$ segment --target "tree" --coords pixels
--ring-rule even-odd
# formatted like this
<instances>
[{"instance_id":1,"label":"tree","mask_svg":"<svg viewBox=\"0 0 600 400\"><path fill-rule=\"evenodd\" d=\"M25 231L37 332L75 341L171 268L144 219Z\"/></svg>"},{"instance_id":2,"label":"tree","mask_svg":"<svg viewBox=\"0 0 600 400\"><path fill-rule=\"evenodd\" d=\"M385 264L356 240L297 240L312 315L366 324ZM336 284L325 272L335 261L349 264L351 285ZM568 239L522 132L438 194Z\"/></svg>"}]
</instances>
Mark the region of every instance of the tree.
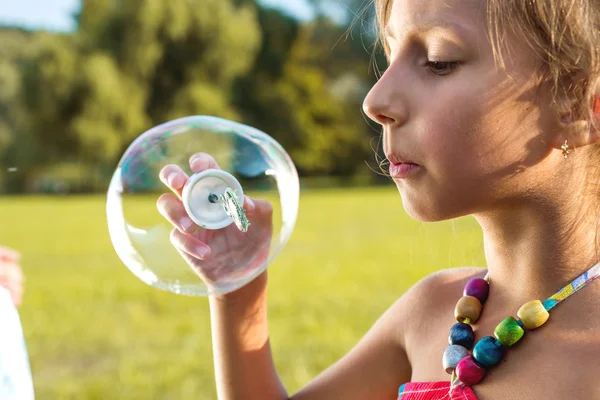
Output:
<instances>
[{"instance_id":1,"label":"tree","mask_svg":"<svg viewBox=\"0 0 600 400\"><path fill-rule=\"evenodd\" d=\"M0 152L8 166L24 166L15 173L0 172L0 178L17 190L44 177L70 177L81 190L104 189L121 154L138 135L155 125L187 115L212 115L235 120L254 126L270 134L288 150L303 175L329 174L351 175L372 157L370 142L372 134L361 111L362 100L375 78L370 62L373 36L360 24L350 25L331 20L326 12L334 0L313 0L318 12L315 20L305 23L272 9L263 7L255 0L83 0L81 10L76 17L78 28L74 33L29 32L10 28L1 29L0 68Z\"/></svg>"},{"instance_id":2,"label":"tree","mask_svg":"<svg viewBox=\"0 0 600 400\"><path fill-rule=\"evenodd\" d=\"M146 112L153 124L185 115L194 114L210 114L232 119L237 115L231 105L230 89L234 80L248 71L253 64L260 42L260 28L256 20L256 10L253 3L247 2L241 4L228 0L205 0L201 2L184 0L126 0L115 2L108 2L104 0L85 0L79 17L80 33L85 40L112 55L118 68L134 83L143 88Z\"/></svg>"},{"instance_id":3,"label":"tree","mask_svg":"<svg viewBox=\"0 0 600 400\"><path fill-rule=\"evenodd\" d=\"M357 104L366 87L360 79L355 79L355 87L360 93L354 93L354 100L337 95L335 89L341 68L330 68L325 64L336 63L333 59L337 56L332 53L335 41L344 31L326 19L320 19L286 31L284 35L278 36L278 29L264 29L263 46L255 67L256 73L241 82L239 105L250 124L263 130L280 142L292 157L301 173L305 175L332 174L353 174L361 164L360 160L368 156L369 141L364 134L364 124ZM279 25L289 17L275 11L269 11L271 27ZM350 73L354 65L348 64L345 69ZM324 33L329 28L332 32Z\"/></svg>"},{"instance_id":4,"label":"tree","mask_svg":"<svg viewBox=\"0 0 600 400\"><path fill-rule=\"evenodd\" d=\"M44 147L43 154L30 166L69 163L85 171L89 181L106 182L119 157L132 140L144 131L164 121L191 114L207 114L230 118L237 116L231 100L231 88L236 78L246 73L253 64L260 40L260 30L256 20L255 8L250 4L236 6L231 0L203 0L201 4L186 0L125 0L121 1L85 0L78 16L79 28L75 34L36 33L36 41L40 51L21 68L25 84L23 89L24 103L33 120L31 130L35 135L35 141Z\"/></svg>"},{"instance_id":5,"label":"tree","mask_svg":"<svg viewBox=\"0 0 600 400\"><path fill-rule=\"evenodd\" d=\"M35 54L37 50L33 34L21 29L5 27L0 29L0 40L3 44L0 48L0 160L0 189L3 185L4 190L15 191L23 190L23 183L29 171L28 167L41 152L39 144L32 136L31 128L31 118L24 105L24 84L21 72L23 67Z\"/></svg>"}]
</instances>

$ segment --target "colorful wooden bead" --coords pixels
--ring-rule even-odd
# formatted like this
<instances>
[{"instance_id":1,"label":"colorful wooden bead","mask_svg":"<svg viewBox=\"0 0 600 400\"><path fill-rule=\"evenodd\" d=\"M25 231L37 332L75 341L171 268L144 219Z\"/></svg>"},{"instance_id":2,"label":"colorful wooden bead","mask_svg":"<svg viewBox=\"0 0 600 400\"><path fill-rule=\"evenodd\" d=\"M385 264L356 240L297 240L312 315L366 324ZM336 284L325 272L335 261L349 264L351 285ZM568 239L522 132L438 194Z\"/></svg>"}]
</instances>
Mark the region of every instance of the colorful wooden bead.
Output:
<instances>
[{"instance_id":1,"label":"colorful wooden bead","mask_svg":"<svg viewBox=\"0 0 600 400\"><path fill-rule=\"evenodd\" d=\"M457 365L461 360L469 355L469 351L465 347L458 345L450 345L445 351L443 357L443 365L444 369L448 374L452 374Z\"/></svg>"},{"instance_id":2,"label":"colorful wooden bead","mask_svg":"<svg viewBox=\"0 0 600 400\"><path fill-rule=\"evenodd\" d=\"M482 306L481 302L475 297L471 296L463 296L458 302L455 309L455 317L458 322L469 324L477 321L479 317L481 312Z\"/></svg>"},{"instance_id":3,"label":"colorful wooden bead","mask_svg":"<svg viewBox=\"0 0 600 400\"><path fill-rule=\"evenodd\" d=\"M474 333L472 327L468 324L457 322L451 327L449 336L448 341L450 345L459 345L469 349L473 346L474 342Z\"/></svg>"},{"instance_id":4,"label":"colorful wooden bead","mask_svg":"<svg viewBox=\"0 0 600 400\"><path fill-rule=\"evenodd\" d=\"M518 310L517 315L521 320L526 329L535 329L541 326L548 320L550 315L543 305L541 301L537 300L533 300L525 304Z\"/></svg>"},{"instance_id":5,"label":"colorful wooden bead","mask_svg":"<svg viewBox=\"0 0 600 400\"><path fill-rule=\"evenodd\" d=\"M510 347L521 339L525 331L520 327L518 323L514 317L507 317L494 329L494 334L501 344L506 347Z\"/></svg>"},{"instance_id":6,"label":"colorful wooden bead","mask_svg":"<svg viewBox=\"0 0 600 400\"><path fill-rule=\"evenodd\" d=\"M459 380L467 386L471 386L476 384L480 382L486 374L486 370L477 364L471 356L467 356L460 361L456 367L455 372Z\"/></svg>"},{"instance_id":7,"label":"colorful wooden bead","mask_svg":"<svg viewBox=\"0 0 600 400\"><path fill-rule=\"evenodd\" d=\"M481 305L485 303L488 297L489 293L489 283L485 279L479 278L473 278L468 281L465 287L464 292L464 296L471 296L475 297L480 300Z\"/></svg>"},{"instance_id":8,"label":"colorful wooden bead","mask_svg":"<svg viewBox=\"0 0 600 400\"><path fill-rule=\"evenodd\" d=\"M478 341L473 350L473 359L480 365L487 368L497 365L502 359L505 353L505 349L499 341L495 337L487 336Z\"/></svg>"},{"instance_id":9,"label":"colorful wooden bead","mask_svg":"<svg viewBox=\"0 0 600 400\"><path fill-rule=\"evenodd\" d=\"M517 323L521 328L525 328L524 324L523 323L519 318L517 321Z\"/></svg>"}]
</instances>

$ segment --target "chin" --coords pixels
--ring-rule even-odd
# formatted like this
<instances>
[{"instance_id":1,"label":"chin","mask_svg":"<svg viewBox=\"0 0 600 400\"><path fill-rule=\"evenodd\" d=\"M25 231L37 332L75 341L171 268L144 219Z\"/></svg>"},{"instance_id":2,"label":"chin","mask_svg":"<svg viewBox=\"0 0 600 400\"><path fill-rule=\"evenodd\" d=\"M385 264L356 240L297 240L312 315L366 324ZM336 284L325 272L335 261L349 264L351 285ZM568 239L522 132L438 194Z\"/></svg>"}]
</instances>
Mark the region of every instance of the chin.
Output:
<instances>
[{"instance_id":1,"label":"chin","mask_svg":"<svg viewBox=\"0 0 600 400\"><path fill-rule=\"evenodd\" d=\"M403 196L402 198L403 206L407 214L418 221L425 222L438 222L460 217L466 215L465 213L456 212L456 210L451 210L446 207L442 207L442 204L423 201L427 199L416 199L406 200Z\"/></svg>"},{"instance_id":2,"label":"chin","mask_svg":"<svg viewBox=\"0 0 600 400\"><path fill-rule=\"evenodd\" d=\"M405 210L409 216L416 220L423 222L437 222L442 221L448 219L439 214L413 208L405 207Z\"/></svg>"}]
</instances>

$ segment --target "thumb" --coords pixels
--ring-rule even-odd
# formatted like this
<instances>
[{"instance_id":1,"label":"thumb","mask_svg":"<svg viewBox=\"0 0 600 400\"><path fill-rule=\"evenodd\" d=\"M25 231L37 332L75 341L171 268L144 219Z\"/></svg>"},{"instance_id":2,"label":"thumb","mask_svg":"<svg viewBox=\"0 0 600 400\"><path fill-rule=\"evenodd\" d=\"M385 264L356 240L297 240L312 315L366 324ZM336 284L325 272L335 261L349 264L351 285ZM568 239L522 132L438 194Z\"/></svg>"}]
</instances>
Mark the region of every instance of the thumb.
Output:
<instances>
[{"instance_id":1,"label":"thumb","mask_svg":"<svg viewBox=\"0 0 600 400\"><path fill-rule=\"evenodd\" d=\"M270 202L264 199L255 199L245 195L245 208L248 218L252 217L257 218L261 220L267 217L272 218L273 208Z\"/></svg>"},{"instance_id":2,"label":"thumb","mask_svg":"<svg viewBox=\"0 0 600 400\"><path fill-rule=\"evenodd\" d=\"M254 199L253 199L249 196L245 195L244 198L244 208L247 214L255 213L254 212L256 207L255 204Z\"/></svg>"}]
</instances>

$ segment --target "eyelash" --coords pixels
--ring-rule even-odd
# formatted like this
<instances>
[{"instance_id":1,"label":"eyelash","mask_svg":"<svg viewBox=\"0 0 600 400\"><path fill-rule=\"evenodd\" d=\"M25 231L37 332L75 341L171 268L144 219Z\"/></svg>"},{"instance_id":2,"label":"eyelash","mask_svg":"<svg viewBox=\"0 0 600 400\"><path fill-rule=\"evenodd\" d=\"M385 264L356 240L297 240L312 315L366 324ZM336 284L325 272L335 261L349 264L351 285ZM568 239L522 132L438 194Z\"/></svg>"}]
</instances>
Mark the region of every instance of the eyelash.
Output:
<instances>
[{"instance_id":1,"label":"eyelash","mask_svg":"<svg viewBox=\"0 0 600 400\"><path fill-rule=\"evenodd\" d=\"M431 71L433 73L439 76L443 76L447 75L453 71L458 66L459 62L455 62L433 61L429 61L425 64ZM445 65L450 67L450 70L444 69L444 70L448 72L444 72L440 73L433 70L432 67L439 67L440 65L443 66Z\"/></svg>"}]
</instances>

